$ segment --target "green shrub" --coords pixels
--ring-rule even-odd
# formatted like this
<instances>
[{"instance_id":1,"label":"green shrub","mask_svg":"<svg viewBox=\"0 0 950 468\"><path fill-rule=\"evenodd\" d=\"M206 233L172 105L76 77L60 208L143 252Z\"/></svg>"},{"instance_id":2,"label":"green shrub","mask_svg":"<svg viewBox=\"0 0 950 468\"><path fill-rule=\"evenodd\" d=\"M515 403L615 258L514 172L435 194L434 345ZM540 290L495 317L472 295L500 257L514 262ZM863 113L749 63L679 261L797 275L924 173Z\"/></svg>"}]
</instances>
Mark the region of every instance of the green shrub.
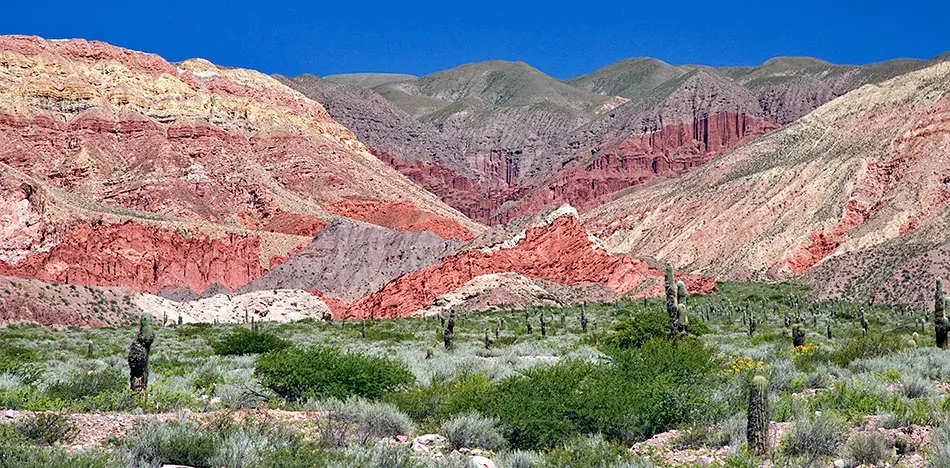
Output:
<instances>
[{"instance_id":1,"label":"green shrub","mask_svg":"<svg viewBox=\"0 0 950 468\"><path fill-rule=\"evenodd\" d=\"M477 413L471 412L458 415L447 421L443 422L440 433L446 437L454 449L459 449L463 447L472 448L478 448L496 451L504 447L506 442L500 431L498 420L484 416Z\"/></svg>"},{"instance_id":2,"label":"green shrub","mask_svg":"<svg viewBox=\"0 0 950 468\"><path fill-rule=\"evenodd\" d=\"M261 354L273 351L285 349L291 346L290 342L280 338L273 333L253 331L242 328L228 335L221 340L211 344L212 348L217 355L238 355Z\"/></svg>"},{"instance_id":3,"label":"green shrub","mask_svg":"<svg viewBox=\"0 0 950 468\"><path fill-rule=\"evenodd\" d=\"M334 347L315 347L308 350L290 348L265 354L258 359L254 374L261 384L288 400L297 400L303 398L333 398L344 399L353 395L376 400L386 393L401 389L413 383L414 377L405 364L384 358L367 356L355 353L345 353Z\"/></svg>"},{"instance_id":4,"label":"green shrub","mask_svg":"<svg viewBox=\"0 0 950 468\"><path fill-rule=\"evenodd\" d=\"M897 352L905 347L905 343L900 335L888 334L880 334L876 335L871 334L859 338L855 338L850 340L842 347L830 353L829 358L831 362L840 366L845 367L854 360L878 357Z\"/></svg>"},{"instance_id":5,"label":"green shrub","mask_svg":"<svg viewBox=\"0 0 950 468\"><path fill-rule=\"evenodd\" d=\"M363 444L383 438L393 437L399 435L410 435L414 429L411 419L390 403L369 401L359 398L350 398L345 401L334 399L330 399L313 402L308 402L303 406L306 410L324 414L325 420L319 430L323 441L329 446L338 447L354 441Z\"/></svg>"},{"instance_id":6,"label":"green shrub","mask_svg":"<svg viewBox=\"0 0 950 468\"><path fill-rule=\"evenodd\" d=\"M881 466L881 464L888 456L890 452L885 438L880 434L876 432L863 432L855 434L850 438L845 446L845 455L848 461L855 465L874 466Z\"/></svg>"},{"instance_id":7,"label":"green shrub","mask_svg":"<svg viewBox=\"0 0 950 468\"><path fill-rule=\"evenodd\" d=\"M713 410L708 397L715 362L713 350L692 339L668 341L664 339L652 339L639 348L614 353L611 364L595 364L584 362L568 361L549 366L537 366L493 384L481 392L470 394L464 402L455 400L462 411L473 410L502 421L506 439L516 448L535 449L554 447L577 434L603 434L609 438L627 443L693 421L701 420Z\"/></svg>"},{"instance_id":8,"label":"green shrub","mask_svg":"<svg viewBox=\"0 0 950 468\"><path fill-rule=\"evenodd\" d=\"M651 339L668 337L670 333L670 319L666 313L659 311L647 311L635 314L629 319L614 327L614 331L603 339L603 344L608 347L620 349L638 348ZM690 317L686 330L693 335L700 335L709 333L709 328L697 317Z\"/></svg>"},{"instance_id":9,"label":"green shrub","mask_svg":"<svg viewBox=\"0 0 950 468\"><path fill-rule=\"evenodd\" d=\"M127 389L128 376L119 369L111 367L101 371L78 371L67 376L65 380L56 381L49 384L45 392L47 397L51 399L57 399L66 402L68 406L78 409L83 409L87 406L82 403L94 400L98 397L108 394L124 393ZM112 408L100 408L104 409L114 409Z\"/></svg>"},{"instance_id":10,"label":"green shrub","mask_svg":"<svg viewBox=\"0 0 950 468\"><path fill-rule=\"evenodd\" d=\"M18 433L28 440L38 445L50 446L58 443L65 444L73 441L78 435L79 429L71 424L67 415L61 413L49 412L42 412L27 417L15 423L15 427Z\"/></svg>"},{"instance_id":11,"label":"green shrub","mask_svg":"<svg viewBox=\"0 0 950 468\"><path fill-rule=\"evenodd\" d=\"M625 446L607 440L601 435L582 436L578 435L572 437L547 453L545 467L556 468L594 468L645 467L652 466L644 462L640 462L628 453Z\"/></svg>"},{"instance_id":12,"label":"green shrub","mask_svg":"<svg viewBox=\"0 0 950 468\"><path fill-rule=\"evenodd\" d=\"M198 427L196 423L182 418L176 421L163 422L156 420L150 420L143 424L136 426L130 433L126 443L131 466L152 466L166 464L184 465L199 468L212 468L211 460L215 455L221 439L213 434Z\"/></svg>"},{"instance_id":13,"label":"green shrub","mask_svg":"<svg viewBox=\"0 0 950 468\"><path fill-rule=\"evenodd\" d=\"M669 336L670 331L670 319L666 313L655 311L637 313L629 319L615 326L613 332L605 337L603 341L605 346L614 347L620 349L638 348L651 338L663 338Z\"/></svg>"},{"instance_id":14,"label":"green shrub","mask_svg":"<svg viewBox=\"0 0 950 468\"><path fill-rule=\"evenodd\" d=\"M783 441L785 453L794 456L802 455L809 456L832 456L836 454L845 428L838 418L827 412L797 416Z\"/></svg>"}]
</instances>

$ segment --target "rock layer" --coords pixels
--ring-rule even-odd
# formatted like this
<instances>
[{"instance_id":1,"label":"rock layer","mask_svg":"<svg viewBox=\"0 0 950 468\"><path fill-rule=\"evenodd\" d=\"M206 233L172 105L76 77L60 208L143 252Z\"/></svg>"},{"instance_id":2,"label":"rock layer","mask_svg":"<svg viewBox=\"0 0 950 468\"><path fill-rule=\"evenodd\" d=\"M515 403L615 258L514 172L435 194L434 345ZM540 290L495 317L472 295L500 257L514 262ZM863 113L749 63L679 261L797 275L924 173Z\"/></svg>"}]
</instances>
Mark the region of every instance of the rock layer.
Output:
<instances>
[{"instance_id":1,"label":"rock layer","mask_svg":"<svg viewBox=\"0 0 950 468\"><path fill-rule=\"evenodd\" d=\"M944 226L950 199L950 163L945 156L950 137L950 63L943 63L872 86L865 86L840 97L790 125L676 179L628 195L591 212L586 217L613 252L631 252L674 261L691 272L714 275L728 279L805 277L823 294L864 299L868 296L915 301L916 292L898 287L902 264L931 275L918 264L949 241ZM933 276L917 279L932 284Z\"/></svg>"},{"instance_id":2,"label":"rock layer","mask_svg":"<svg viewBox=\"0 0 950 468\"><path fill-rule=\"evenodd\" d=\"M502 242L486 247L470 249L433 265L395 279L376 292L364 297L347 309L343 318L352 319L375 317L404 317L418 312L431 305L436 298L463 287L478 276L499 273L514 273L533 278L569 285L601 284L617 295L632 292L636 295L657 295L661 292L662 273L642 261L630 257L609 255L594 243L576 216L576 212L569 208L558 210L547 216L544 224L532 227ZM691 291L706 293L714 291L716 283L710 278L683 276Z\"/></svg>"}]
</instances>

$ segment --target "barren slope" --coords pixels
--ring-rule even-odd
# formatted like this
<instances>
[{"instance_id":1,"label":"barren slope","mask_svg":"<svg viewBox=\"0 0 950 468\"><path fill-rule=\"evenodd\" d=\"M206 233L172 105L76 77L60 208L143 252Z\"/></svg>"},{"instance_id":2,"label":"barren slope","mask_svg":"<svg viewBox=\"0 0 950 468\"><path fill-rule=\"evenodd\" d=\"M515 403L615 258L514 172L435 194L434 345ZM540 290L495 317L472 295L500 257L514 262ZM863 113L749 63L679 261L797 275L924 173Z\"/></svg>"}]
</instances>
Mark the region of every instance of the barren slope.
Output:
<instances>
[{"instance_id":1,"label":"barren slope","mask_svg":"<svg viewBox=\"0 0 950 468\"><path fill-rule=\"evenodd\" d=\"M265 75L248 70L220 68L198 58L173 65L157 56L81 40L49 41L37 37L0 36L0 210L6 217L0 236L4 249L0 272L55 281L131 286L149 292L182 284L198 292L216 282L235 289L270 268L273 257L285 255L322 229L334 216L346 216L410 231L428 229L448 237L470 238L481 227L370 154L350 131L333 120L319 104Z\"/></svg>"},{"instance_id":2,"label":"barren slope","mask_svg":"<svg viewBox=\"0 0 950 468\"><path fill-rule=\"evenodd\" d=\"M589 213L587 219L595 225L612 252L632 252L670 260L688 270L728 278L762 277L782 278L814 272L825 292L851 292L839 287L865 275L860 267L819 275L823 264L831 264L837 258L861 258L896 238L917 241L900 243L913 257L947 243L946 231L934 227L946 217L946 207L950 198L950 95L950 64L944 63L876 85L867 85L825 105L792 124L674 180L632 193Z\"/></svg>"}]
</instances>

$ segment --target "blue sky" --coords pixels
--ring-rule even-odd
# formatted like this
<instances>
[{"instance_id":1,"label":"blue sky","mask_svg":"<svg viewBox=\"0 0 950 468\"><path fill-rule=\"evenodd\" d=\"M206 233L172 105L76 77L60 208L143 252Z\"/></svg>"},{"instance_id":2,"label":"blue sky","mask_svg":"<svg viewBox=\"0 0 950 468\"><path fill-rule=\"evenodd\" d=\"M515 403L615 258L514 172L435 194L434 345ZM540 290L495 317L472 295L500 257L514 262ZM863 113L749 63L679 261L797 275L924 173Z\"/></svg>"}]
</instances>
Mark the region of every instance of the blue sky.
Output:
<instances>
[{"instance_id":1,"label":"blue sky","mask_svg":"<svg viewBox=\"0 0 950 468\"><path fill-rule=\"evenodd\" d=\"M154 1L135 5L110 1L65 2L8 0L0 9L0 34L30 34L53 38L78 37L101 40L125 47L157 53L172 61L201 56L215 63L289 75L304 73L391 72L427 74L467 62L496 59L524 61L557 78L573 77L627 57L652 56L675 64L742 65L757 64L776 55L808 55L839 63L863 64L897 57L929 58L950 49L950 1L826 1L802 0L778 2L685 1L565 2L394 2L340 1L277 2L247 1Z\"/></svg>"}]
</instances>

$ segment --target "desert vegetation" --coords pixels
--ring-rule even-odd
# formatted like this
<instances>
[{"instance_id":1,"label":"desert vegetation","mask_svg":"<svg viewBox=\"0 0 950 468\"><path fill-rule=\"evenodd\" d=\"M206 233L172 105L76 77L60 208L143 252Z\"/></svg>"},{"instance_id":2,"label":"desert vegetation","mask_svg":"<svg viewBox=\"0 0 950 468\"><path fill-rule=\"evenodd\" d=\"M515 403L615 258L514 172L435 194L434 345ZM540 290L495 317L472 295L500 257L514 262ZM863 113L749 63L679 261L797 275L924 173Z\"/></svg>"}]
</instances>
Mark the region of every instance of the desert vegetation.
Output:
<instances>
[{"instance_id":1,"label":"desert vegetation","mask_svg":"<svg viewBox=\"0 0 950 468\"><path fill-rule=\"evenodd\" d=\"M0 332L0 466L157 466L175 463L195 467L294 466L468 467L475 455L489 458L499 467L592 467L689 466L720 462L728 466L792 466L869 465L946 466L950 363L941 343L942 292L931 291L934 307L919 309L876 304L813 300L805 286L721 283L717 295L692 295L674 283L665 297L520 310L501 308L483 313L357 322L321 322L162 325L144 317L139 327L52 330L30 325L9 326Z\"/></svg>"}]
</instances>

